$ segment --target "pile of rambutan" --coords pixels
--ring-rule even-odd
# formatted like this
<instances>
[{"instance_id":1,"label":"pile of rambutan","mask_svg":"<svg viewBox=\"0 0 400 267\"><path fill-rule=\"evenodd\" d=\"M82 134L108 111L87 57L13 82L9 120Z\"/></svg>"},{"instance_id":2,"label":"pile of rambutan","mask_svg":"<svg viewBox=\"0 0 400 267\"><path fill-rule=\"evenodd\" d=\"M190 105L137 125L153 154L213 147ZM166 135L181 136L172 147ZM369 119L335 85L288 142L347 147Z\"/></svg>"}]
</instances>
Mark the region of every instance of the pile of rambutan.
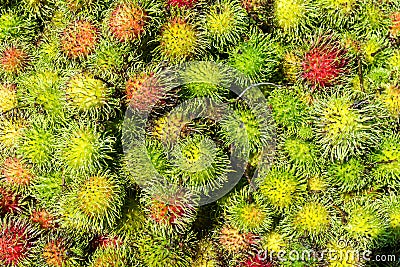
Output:
<instances>
[{"instance_id":1,"label":"pile of rambutan","mask_svg":"<svg viewBox=\"0 0 400 267\"><path fill-rule=\"evenodd\" d=\"M400 266L400 0L59 0L0 0L0 267L318 267Z\"/></svg>"}]
</instances>

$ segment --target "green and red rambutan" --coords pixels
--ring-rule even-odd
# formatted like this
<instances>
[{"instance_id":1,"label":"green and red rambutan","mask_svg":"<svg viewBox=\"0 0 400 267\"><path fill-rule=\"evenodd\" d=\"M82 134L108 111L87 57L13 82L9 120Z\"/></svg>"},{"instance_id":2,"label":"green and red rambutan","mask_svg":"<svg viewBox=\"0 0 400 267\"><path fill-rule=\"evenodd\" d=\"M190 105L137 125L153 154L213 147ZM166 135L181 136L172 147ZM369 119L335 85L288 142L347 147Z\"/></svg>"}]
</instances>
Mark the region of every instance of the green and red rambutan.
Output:
<instances>
[{"instance_id":1,"label":"green and red rambutan","mask_svg":"<svg viewBox=\"0 0 400 267\"><path fill-rule=\"evenodd\" d=\"M27 164L22 163L21 160L15 157L6 158L1 167L1 178L2 176L1 182L6 186L13 189L18 191L23 190L31 184L34 177L30 168Z\"/></svg>"},{"instance_id":2,"label":"green and red rambutan","mask_svg":"<svg viewBox=\"0 0 400 267\"><path fill-rule=\"evenodd\" d=\"M27 263L32 256L31 250L34 248L34 241L37 236L37 233L29 224L22 220L11 217L6 217L0 220L0 263L4 266L28 266Z\"/></svg>"},{"instance_id":3,"label":"green and red rambutan","mask_svg":"<svg viewBox=\"0 0 400 267\"><path fill-rule=\"evenodd\" d=\"M348 74L350 65L350 61L346 50L340 47L340 44L329 37L319 37L315 43L311 47L303 56L301 63L302 69L301 76L305 82L315 88L321 89L327 87L338 84L338 79L340 83L346 74Z\"/></svg>"},{"instance_id":4,"label":"green and red rambutan","mask_svg":"<svg viewBox=\"0 0 400 267\"><path fill-rule=\"evenodd\" d=\"M99 39L99 32L97 28L94 24L89 21L85 20L77 20L72 22L65 28L60 37L61 45L61 49L67 57L71 59L75 59L85 57L94 51Z\"/></svg>"},{"instance_id":5,"label":"green and red rambutan","mask_svg":"<svg viewBox=\"0 0 400 267\"><path fill-rule=\"evenodd\" d=\"M136 1L131 2L123 2L119 4L114 8L109 17L108 22L109 31L114 38L121 42L132 42L139 39L144 33L147 27L150 22L149 16L144 8Z\"/></svg>"},{"instance_id":6,"label":"green and red rambutan","mask_svg":"<svg viewBox=\"0 0 400 267\"><path fill-rule=\"evenodd\" d=\"M245 11L241 6L239 1L233 0L219 0L210 6L208 11L203 18L205 35L209 38L213 47L221 50L228 46L237 44L242 38L241 34L244 34L248 26L247 15Z\"/></svg>"},{"instance_id":7,"label":"green and red rambutan","mask_svg":"<svg viewBox=\"0 0 400 267\"><path fill-rule=\"evenodd\" d=\"M399 37L400 33L400 12L393 12L390 17L391 19L391 25L389 31L390 35L394 38L395 38Z\"/></svg>"},{"instance_id":8,"label":"green and red rambutan","mask_svg":"<svg viewBox=\"0 0 400 267\"><path fill-rule=\"evenodd\" d=\"M230 196L226 203L224 208L225 212L225 216L228 223L240 231L246 233L256 233L265 232L269 231L271 227L273 222L272 213L268 205L258 192L251 192L251 188L246 187Z\"/></svg>"},{"instance_id":9,"label":"green and red rambutan","mask_svg":"<svg viewBox=\"0 0 400 267\"><path fill-rule=\"evenodd\" d=\"M37 210L32 210L32 211L29 218L33 224L37 224L41 229L48 230L53 229L58 226L57 225L56 219L55 215L49 212L48 210L44 209L35 209Z\"/></svg>"},{"instance_id":10,"label":"green and red rambutan","mask_svg":"<svg viewBox=\"0 0 400 267\"><path fill-rule=\"evenodd\" d=\"M74 266L78 266L78 262L75 255L71 250L71 246L72 242L71 241L61 237L57 237L56 233L56 237L50 238L44 242L43 246L41 249L41 253L39 257L39 262L47 267L55 267Z\"/></svg>"},{"instance_id":11,"label":"green and red rambutan","mask_svg":"<svg viewBox=\"0 0 400 267\"><path fill-rule=\"evenodd\" d=\"M156 48L155 52L158 53L161 59L169 61L173 63L179 63L191 59L198 57L202 53L202 49L204 49L205 43L203 40L203 37L200 31L198 30L196 25L190 22L189 18L183 19L185 18L176 17L168 20L162 27L161 32L158 38L160 45Z\"/></svg>"},{"instance_id":12,"label":"green and red rambutan","mask_svg":"<svg viewBox=\"0 0 400 267\"><path fill-rule=\"evenodd\" d=\"M250 251L252 247L259 245L260 241L259 236L253 233L249 232L242 232L235 228L231 226L226 224L221 227L218 231L216 231L215 241L218 246L220 246L223 251L228 253L231 256L241 257L241 256L246 254Z\"/></svg>"},{"instance_id":13,"label":"green and red rambutan","mask_svg":"<svg viewBox=\"0 0 400 267\"><path fill-rule=\"evenodd\" d=\"M25 70L30 60L30 56L26 50L16 45L4 45L6 46L0 49L0 60L1 72L7 76L15 76L19 74Z\"/></svg>"}]
</instances>

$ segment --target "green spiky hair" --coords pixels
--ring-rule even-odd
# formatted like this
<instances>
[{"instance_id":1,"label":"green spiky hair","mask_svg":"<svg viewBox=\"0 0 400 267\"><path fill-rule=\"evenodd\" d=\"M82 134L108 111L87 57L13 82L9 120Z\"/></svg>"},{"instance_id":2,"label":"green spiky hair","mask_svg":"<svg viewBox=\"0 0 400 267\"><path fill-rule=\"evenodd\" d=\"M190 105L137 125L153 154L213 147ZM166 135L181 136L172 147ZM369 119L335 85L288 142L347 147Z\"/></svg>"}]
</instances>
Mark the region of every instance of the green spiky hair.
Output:
<instances>
[{"instance_id":1,"label":"green spiky hair","mask_svg":"<svg viewBox=\"0 0 400 267\"><path fill-rule=\"evenodd\" d=\"M256 192L251 192L250 188L246 187L230 196L225 205L224 209L226 214L226 218L229 224L236 228L242 232L250 232L254 233L267 232L271 228L273 220L271 215L272 213L264 199Z\"/></svg>"},{"instance_id":2,"label":"green spiky hair","mask_svg":"<svg viewBox=\"0 0 400 267\"><path fill-rule=\"evenodd\" d=\"M332 185L336 186L343 192L348 192L360 190L364 189L371 182L366 173L366 167L360 159L355 158L351 158L346 162L337 162L329 166L327 172L327 176Z\"/></svg>"},{"instance_id":3,"label":"green spiky hair","mask_svg":"<svg viewBox=\"0 0 400 267\"><path fill-rule=\"evenodd\" d=\"M264 251L275 252L281 251L286 247L288 246L288 239L285 233L281 233L281 231L273 230L261 236L261 246Z\"/></svg>"},{"instance_id":4,"label":"green spiky hair","mask_svg":"<svg viewBox=\"0 0 400 267\"><path fill-rule=\"evenodd\" d=\"M81 259L76 254L81 251L73 246L75 244L69 238L65 238L61 237L62 233L52 233L53 237L48 237L41 241L39 252L37 256L36 262L41 266L46 267L53 267L74 266L78 266Z\"/></svg>"},{"instance_id":5,"label":"green spiky hair","mask_svg":"<svg viewBox=\"0 0 400 267\"><path fill-rule=\"evenodd\" d=\"M37 116L31 119L30 124L28 128L24 129L22 136L18 142L17 153L22 156L23 160L33 164L36 167L40 168L49 167L53 161L53 153L55 148L56 140L55 134L53 129L50 125L47 119L41 116Z\"/></svg>"},{"instance_id":6,"label":"green spiky hair","mask_svg":"<svg viewBox=\"0 0 400 267\"><path fill-rule=\"evenodd\" d=\"M102 169L102 166L106 165L106 161L111 159L110 154L114 152L113 145L115 140L111 137L101 133L101 130L92 123L82 123L72 123L63 133L62 141L59 144L57 154L60 161L63 165L65 171L72 174L90 174Z\"/></svg>"},{"instance_id":7,"label":"green spiky hair","mask_svg":"<svg viewBox=\"0 0 400 267\"><path fill-rule=\"evenodd\" d=\"M18 100L17 91L15 86L10 84L0 84L0 114L8 112L13 110L17 108L18 106Z\"/></svg>"},{"instance_id":8,"label":"green spiky hair","mask_svg":"<svg viewBox=\"0 0 400 267\"><path fill-rule=\"evenodd\" d=\"M225 115L220 122L221 130L221 134L228 145L234 144L236 149L244 156L248 153L255 153L260 151L272 141L275 134L274 129L273 122L269 115L270 112L268 107L258 105L250 109L240 104L233 112Z\"/></svg>"},{"instance_id":9,"label":"green spiky hair","mask_svg":"<svg viewBox=\"0 0 400 267\"><path fill-rule=\"evenodd\" d=\"M221 64L216 63L209 61L201 61L187 64L180 74L181 79L184 85L184 89L183 94L189 98L204 97L209 97L213 99L220 99L227 95L230 84L231 79L232 79L231 75L234 75L228 69Z\"/></svg>"},{"instance_id":10,"label":"green spiky hair","mask_svg":"<svg viewBox=\"0 0 400 267\"><path fill-rule=\"evenodd\" d=\"M135 184L144 185L156 178L162 175L168 175L171 165L168 161L166 152L164 147L159 141L155 140L147 140L144 144L138 143L139 144L134 143L126 150L123 159L123 171L126 175L128 179L130 184Z\"/></svg>"},{"instance_id":11,"label":"green spiky hair","mask_svg":"<svg viewBox=\"0 0 400 267\"><path fill-rule=\"evenodd\" d=\"M21 76L19 80L19 96L24 102L32 107L39 105L44 109L49 117L53 117L55 118L62 117L66 106L65 96L62 90L59 89L62 83L62 77L60 77L60 74L53 70L45 70L41 71L39 70L34 72L30 72L25 75Z\"/></svg>"},{"instance_id":12,"label":"green spiky hair","mask_svg":"<svg viewBox=\"0 0 400 267\"><path fill-rule=\"evenodd\" d=\"M360 247L353 240L343 237L344 233L341 233L344 231L340 231L341 236L339 234L328 243L327 246L328 251L331 251L331 257L328 259L329 267L349 267L364 266L364 260L362 259L357 251L360 251Z\"/></svg>"},{"instance_id":13,"label":"green spiky hair","mask_svg":"<svg viewBox=\"0 0 400 267\"><path fill-rule=\"evenodd\" d=\"M293 138L289 138L284 141L283 147L283 151L287 154L289 162L291 162L301 171L315 173L315 171L318 171L319 161L319 152L317 147L313 143L299 139Z\"/></svg>"},{"instance_id":14,"label":"green spiky hair","mask_svg":"<svg viewBox=\"0 0 400 267\"><path fill-rule=\"evenodd\" d=\"M372 246L385 244L388 232L388 223L381 213L377 202L372 200L354 199L344 205L344 210L347 215L347 223L343 226L349 238L353 239L363 247L372 247Z\"/></svg>"},{"instance_id":15,"label":"green spiky hair","mask_svg":"<svg viewBox=\"0 0 400 267\"><path fill-rule=\"evenodd\" d=\"M71 181L60 172L49 172L49 173L38 175L34 181L31 191L31 195L35 197L36 199L40 201L41 205L48 207L53 207L55 203L59 201L64 191L64 187L68 185Z\"/></svg>"},{"instance_id":16,"label":"green spiky hair","mask_svg":"<svg viewBox=\"0 0 400 267\"><path fill-rule=\"evenodd\" d=\"M0 185L4 186L4 187L12 189L12 191L22 194L26 193L29 189L30 186L34 180L35 176L31 168L28 164L24 164L21 160L15 157L6 157L0 165Z\"/></svg>"},{"instance_id":17,"label":"green spiky hair","mask_svg":"<svg viewBox=\"0 0 400 267\"><path fill-rule=\"evenodd\" d=\"M324 13L322 20L336 29L341 30L349 24L354 22L355 14L357 10L358 4L356 0L337 0L339 1L331 0L318 0L317 2L318 6Z\"/></svg>"},{"instance_id":18,"label":"green spiky hair","mask_svg":"<svg viewBox=\"0 0 400 267\"><path fill-rule=\"evenodd\" d=\"M202 54L202 50L205 44L203 34L198 30L196 25L191 22L189 18L183 19L185 18L174 17L176 18L171 19L164 24L162 28L161 33L158 38L160 45L156 48L155 52L159 55L161 59L167 60L173 63L178 63L182 62L186 60L195 58Z\"/></svg>"},{"instance_id":19,"label":"green spiky hair","mask_svg":"<svg viewBox=\"0 0 400 267\"><path fill-rule=\"evenodd\" d=\"M138 256L144 266L153 267L192 267L192 261L191 256L192 248L192 234L187 234L184 236L179 236L172 234L163 233L158 231L152 231L152 232L143 234L138 240Z\"/></svg>"},{"instance_id":20,"label":"green spiky hair","mask_svg":"<svg viewBox=\"0 0 400 267\"><path fill-rule=\"evenodd\" d=\"M337 218L334 211L329 203L330 200L326 198L324 199L312 197L293 210L290 210L290 215L283 220L283 229L287 231L288 235L292 235L298 238L305 237L309 237L313 243L314 242L324 245L329 238L330 231L334 225L338 223Z\"/></svg>"},{"instance_id":21,"label":"green spiky hair","mask_svg":"<svg viewBox=\"0 0 400 267\"><path fill-rule=\"evenodd\" d=\"M275 89L270 95L267 102L271 105L273 118L277 125L283 128L287 134L295 135L300 133L303 129L307 127L310 121L309 107L296 93L291 90L285 89Z\"/></svg>"},{"instance_id":22,"label":"green spiky hair","mask_svg":"<svg viewBox=\"0 0 400 267\"><path fill-rule=\"evenodd\" d=\"M175 146L171 154L171 162L177 172L177 174L181 176L184 184L196 191L204 192L206 195L211 190L221 187L227 179L226 175L228 170L229 162L228 156L219 148L215 144L211 139L201 135L196 135L180 140L179 144Z\"/></svg>"},{"instance_id":23,"label":"green spiky hair","mask_svg":"<svg viewBox=\"0 0 400 267\"><path fill-rule=\"evenodd\" d=\"M258 179L258 183L261 195L266 198L274 209L280 212L290 207L298 201L304 197L302 196L306 189L306 184L300 179L295 175L295 170L284 165L273 167L267 171L263 171L260 175Z\"/></svg>"},{"instance_id":24,"label":"green spiky hair","mask_svg":"<svg viewBox=\"0 0 400 267\"><path fill-rule=\"evenodd\" d=\"M317 142L321 147L323 155L333 160L344 160L352 156L357 156L362 155L369 150L371 145L378 143L382 130L380 126L383 117L385 116L380 107L366 99L358 102L347 94L340 94L336 93L325 98L320 98L315 104L315 129Z\"/></svg>"},{"instance_id":25,"label":"green spiky hair","mask_svg":"<svg viewBox=\"0 0 400 267\"><path fill-rule=\"evenodd\" d=\"M67 98L69 100L69 104L78 111L84 114L88 114L92 116L97 116L102 113L106 114L110 111L112 103L111 94L111 90L103 81L96 78L92 74L88 73L80 73L72 77L67 84L65 89Z\"/></svg>"},{"instance_id":26,"label":"green spiky hair","mask_svg":"<svg viewBox=\"0 0 400 267\"><path fill-rule=\"evenodd\" d=\"M129 262L131 257L129 251L130 250L127 246L123 244L122 246L109 246L102 248L101 247L96 249L91 258L91 263L87 266L92 267L121 267L130 266Z\"/></svg>"},{"instance_id":27,"label":"green spiky hair","mask_svg":"<svg viewBox=\"0 0 400 267\"><path fill-rule=\"evenodd\" d=\"M386 196L379 200L381 205L383 209L383 213L388 220L390 233L389 238L396 242L395 240L399 237L400 233L400 198L399 196L394 194L395 193L390 193L390 194Z\"/></svg>"},{"instance_id":28,"label":"green spiky hair","mask_svg":"<svg viewBox=\"0 0 400 267\"><path fill-rule=\"evenodd\" d=\"M389 1L385 1L384 3L378 4L373 1L361 1L360 4L360 9L357 13L356 22L353 26L359 36L369 36L373 34L386 35L387 32L391 23L390 16L390 6Z\"/></svg>"},{"instance_id":29,"label":"green spiky hair","mask_svg":"<svg viewBox=\"0 0 400 267\"><path fill-rule=\"evenodd\" d=\"M0 11L0 41L13 40L20 40L27 41L31 40L35 34L36 28L35 30L36 25L34 24L32 20L27 19L23 16L14 10L8 10L5 8Z\"/></svg>"},{"instance_id":30,"label":"green spiky hair","mask_svg":"<svg viewBox=\"0 0 400 267\"><path fill-rule=\"evenodd\" d=\"M222 49L228 45L234 45L240 41L242 35L245 31L247 27L247 15L245 11L237 0L219 0L209 7L207 14L203 17L204 24L204 28L206 36L211 40L212 46L218 49Z\"/></svg>"},{"instance_id":31,"label":"green spiky hair","mask_svg":"<svg viewBox=\"0 0 400 267\"><path fill-rule=\"evenodd\" d=\"M0 155L5 155L10 154L15 151L16 147L17 147L18 141L22 136L23 130L25 126L26 128L27 123L24 119L16 117L0 116Z\"/></svg>"},{"instance_id":32,"label":"green spiky hair","mask_svg":"<svg viewBox=\"0 0 400 267\"><path fill-rule=\"evenodd\" d=\"M376 152L371 155L371 159L373 166L370 175L373 177L377 184L382 186L385 185L393 186L397 188L400 177L400 134L390 134L383 139L381 144Z\"/></svg>"},{"instance_id":33,"label":"green spiky hair","mask_svg":"<svg viewBox=\"0 0 400 267\"><path fill-rule=\"evenodd\" d=\"M109 172L104 172L87 178L77 186L61 200L59 212L61 216L60 222L62 228L68 229L70 231L78 231L78 233L91 232L99 232L113 227L120 215L120 210L124 193L123 189L116 178Z\"/></svg>"},{"instance_id":34,"label":"green spiky hair","mask_svg":"<svg viewBox=\"0 0 400 267\"><path fill-rule=\"evenodd\" d=\"M314 12L310 4L310 1L304 0L275 0L274 3L274 19L277 26L281 29L284 34L290 38L298 38L308 31L307 27L312 23L313 16L315 16Z\"/></svg>"},{"instance_id":35,"label":"green spiky hair","mask_svg":"<svg viewBox=\"0 0 400 267\"><path fill-rule=\"evenodd\" d=\"M228 64L238 71L240 75L254 82L267 81L276 78L276 75L279 69L279 65L281 54L281 48L277 42L269 35L253 32L247 41L243 42L235 47L230 53L228 61ZM243 78L237 78L242 82Z\"/></svg>"},{"instance_id":36,"label":"green spiky hair","mask_svg":"<svg viewBox=\"0 0 400 267\"><path fill-rule=\"evenodd\" d=\"M400 119L400 89L398 86L390 85L385 87L385 89L378 97L380 100L384 105L389 112L389 113L393 119L398 120Z\"/></svg>"},{"instance_id":37,"label":"green spiky hair","mask_svg":"<svg viewBox=\"0 0 400 267\"><path fill-rule=\"evenodd\" d=\"M203 238L198 242L197 246L197 250L193 260L192 267L216 267L220 266L220 262L218 258L219 256L216 249L215 244L208 238Z\"/></svg>"}]
</instances>

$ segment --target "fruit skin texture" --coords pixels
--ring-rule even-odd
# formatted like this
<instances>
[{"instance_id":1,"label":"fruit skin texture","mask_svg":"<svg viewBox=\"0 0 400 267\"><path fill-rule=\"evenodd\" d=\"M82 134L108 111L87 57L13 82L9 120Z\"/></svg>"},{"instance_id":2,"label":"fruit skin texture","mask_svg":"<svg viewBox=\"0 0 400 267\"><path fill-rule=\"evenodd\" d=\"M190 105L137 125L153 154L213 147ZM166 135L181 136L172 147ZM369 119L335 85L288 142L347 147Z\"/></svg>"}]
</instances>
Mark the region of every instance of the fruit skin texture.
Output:
<instances>
[{"instance_id":1,"label":"fruit skin texture","mask_svg":"<svg viewBox=\"0 0 400 267\"><path fill-rule=\"evenodd\" d=\"M5 73L9 75L16 75L24 71L24 70L27 66L29 61L29 57L27 53L22 49L17 47L11 46L10 46L5 49L4 49L0 55L0 62L1 70Z\"/></svg>"},{"instance_id":2,"label":"fruit skin texture","mask_svg":"<svg viewBox=\"0 0 400 267\"><path fill-rule=\"evenodd\" d=\"M377 97L384 103L385 107L389 110L391 116L395 119L399 120L400 118L400 88L397 86L390 85Z\"/></svg>"},{"instance_id":3,"label":"fruit skin texture","mask_svg":"<svg viewBox=\"0 0 400 267\"><path fill-rule=\"evenodd\" d=\"M174 63L179 63L191 58L199 54L201 46L200 47L201 42L199 33L195 27L191 24L185 20L180 18L173 18L166 23L163 27L159 39L161 45L157 48L163 59L168 60Z\"/></svg>"},{"instance_id":4,"label":"fruit skin texture","mask_svg":"<svg viewBox=\"0 0 400 267\"><path fill-rule=\"evenodd\" d=\"M273 267L273 263L269 262L267 262L260 257L259 255L254 255L256 256L252 256L247 259L239 265L236 267Z\"/></svg>"},{"instance_id":5,"label":"fruit skin texture","mask_svg":"<svg viewBox=\"0 0 400 267\"><path fill-rule=\"evenodd\" d=\"M325 43L320 39L308 52L306 52L302 60L302 78L314 88L324 88L335 84L340 77L342 79L343 74L347 74L347 65L350 63L346 57L346 51L340 48L338 44L332 43Z\"/></svg>"},{"instance_id":6,"label":"fruit skin texture","mask_svg":"<svg viewBox=\"0 0 400 267\"><path fill-rule=\"evenodd\" d=\"M21 210L21 196L11 191L4 188L0 187L0 215L4 216L2 215L9 213L11 214L20 212Z\"/></svg>"},{"instance_id":7,"label":"fruit skin texture","mask_svg":"<svg viewBox=\"0 0 400 267\"><path fill-rule=\"evenodd\" d=\"M112 12L109 19L109 28L112 34L118 41L123 42L131 42L141 37L140 36L145 32L145 27L148 23L149 19L147 14L142 7L135 3L123 3L116 6Z\"/></svg>"},{"instance_id":8,"label":"fruit skin texture","mask_svg":"<svg viewBox=\"0 0 400 267\"><path fill-rule=\"evenodd\" d=\"M30 252L34 245L33 240L36 235L26 222L21 221L5 217L0 222L0 263L4 266L15 266L19 264L23 265L25 261L31 257Z\"/></svg>"},{"instance_id":9,"label":"fruit skin texture","mask_svg":"<svg viewBox=\"0 0 400 267\"><path fill-rule=\"evenodd\" d=\"M234 255L248 251L252 247L250 246L256 245L259 241L258 236L252 233L243 233L237 229L232 227L228 225L224 225L217 234L216 239L217 244L221 246L223 250L229 253L229 255Z\"/></svg>"},{"instance_id":10,"label":"fruit skin texture","mask_svg":"<svg viewBox=\"0 0 400 267\"><path fill-rule=\"evenodd\" d=\"M64 31L61 36L61 50L66 54L68 58L73 59L86 56L93 52L98 41L98 30L91 22L84 20L78 20L71 23Z\"/></svg>"},{"instance_id":11,"label":"fruit skin texture","mask_svg":"<svg viewBox=\"0 0 400 267\"><path fill-rule=\"evenodd\" d=\"M198 0L167 0L167 4L170 6L182 8L191 8L196 4Z\"/></svg>"},{"instance_id":12,"label":"fruit skin texture","mask_svg":"<svg viewBox=\"0 0 400 267\"><path fill-rule=\"evenodd\" d=\"M15 85L7 84L0 84L0 113L4 113L16 108L18 104L18 100L16 91L16 87Z\"/></svg>"},{"instance_id":13,"label":"fruit skin texture","mask_svg":"<svg viewBox=\"0 0 400 267\"><path fill-rule=\"evenodd\" d=\"M363 164L361 160L352 157L349 161L345 162L337 162L329 167L327 171L327 175L332 184L338 187L341 191L345 192L349 192L357 190L360 190L366 186L370 182L368 176L367 178L365 174L366 168Z\"/></svg>"}]
</instances>

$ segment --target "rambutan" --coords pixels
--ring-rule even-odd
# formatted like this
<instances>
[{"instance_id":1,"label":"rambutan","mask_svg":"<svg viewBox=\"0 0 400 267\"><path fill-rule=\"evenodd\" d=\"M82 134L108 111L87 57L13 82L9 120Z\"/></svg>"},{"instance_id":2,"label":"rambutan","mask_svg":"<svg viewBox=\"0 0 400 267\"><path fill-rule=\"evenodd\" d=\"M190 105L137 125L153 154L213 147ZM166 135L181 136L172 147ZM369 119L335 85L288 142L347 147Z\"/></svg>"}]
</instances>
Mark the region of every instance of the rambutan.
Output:
<instances>
[{"instance_id":1,"label":"rambutan","mask_svg":"<svg viewBox=\"0 0 400 267\"><path fill-rule=\"evenodd\" d=\"M379 100L383 102L386 108L389 112L392 118L396 119L400 119L400 87L392 85L388 85L385 89L378 97Z\"/></svg>"},{"instance_id":2,"label":"rambutan","mask_svg":"<svg viewBox=\"0 0 400 267\"><path fill-rule=\"evenodd\" d=\"M78 20L71 23L63 32L61 36L61 50L70 58L75 59L80 57L84 57L88 55L93 52L98 42L98 30L91 22L84 20Z\"/></svg>"},{"instance_id":3,"label":"rambutan","mask_svg":"<svg viewBox=\"0 0 400 267\"><path fill-rule=\"evenodd\" d=\"M215 244L211 239L207 238L203 238L198 242L197 247L196 255L193 262L192 267L216 267L220 266L219 257Z\"/></svg>"},{"instance_id":4,"label":"rambutan","mask_svg":"<svg viewBox=\"0 0 400 267\"><path fill-rule=\"evenodd\" d=\"M231 255L234 255L240 253L247 253L251 248L259 243L259 237L251 232L243 233L237 229L232 227L228 225L225 225L217 232L216 241L222 248L223 250L227 252Z\"/></svg>"},{"instance_id":5,"label":"rambutan","mask_svg":"<svg viewBox=\"0 0 400 267\"><path fill-rule=\"evenodd\" d=\"M156 48L162 59L177 63L181 62L199 55L201 51L202 47L202 37L199 32L194 25L190 23L186 20L179 18L174 18L165 23L162 29L159 39L160 45Z\"/></svg>"},{"instance_id":6,"label":"rambutan","mask_svg":"<svg viewBox=\"0 0 400 267\"><path fill-rule=\"evenodd\" d=\"M0 117L0 143L1 153L8 154L9 151L13 151L18 143L18 140L22 137L23 133L22 133L24 128L27 124L28 123L24 120L20 118L14 117L15 118Z\"/></svg>"},{"instance_id":7,"label":"rambutan","mask_svg":"<svg viewBox=\"0 0 400 267\"><path fill-rule=\"evenodd\" d=\"M125 87L127 100L130 107L140 112L149 112L160 99L165 95L164 88L158 83L154 73L139 73L127 81Z\"/></svg>"},{"instance_id":8,"label":"rambutan","mask_svg":"<svg viewBox=\"0 0 400 267\"><path fill-rule=\"evenodd\" d=\"M277 26L282 30L285 35L291 38L298 38L308 30L307 28L312 21L311 18L315 15L309 1L303 0L275 0L274 3L274 18Z\"/></svg>"},{"instance_id":9,"label":"rambutan","mask_svg":"<svg viewBox=\"0 0 400 267\"><path fill-rule=\"evenodd\" d=\"M198 0L166 0L167 4L167 5L175 7L184 8L191 8L196 4Z\"/></svg>"},{"instance_id":10,"label":"rambutan","mask_svg":"<svg viewBox=\"0 0 400 267\"><path fill-rule=\"evenodd\" d=\"M42 256L44 260L47 264L48 266L61 267L66 266L67 263L68 253L66 246L65 241L60 238L61 239L52 240L50 241L43 247Z\"/></svg>"},{"instance_id":11,"label":"rambutan","mask_svg":"<svg viewBox=\"0 0 400 267\"><path fill-rule=\"evenodd\" d=\"M346 51L338 46L338 44L330 43L324 43L319 40L311 49L304 54L301 64L302 66L302 78L314 88L322 88L337 84L339 78L343 78L342 76L348 72L349 61L346 55Z\"/></svg>"},{"instance_id":12,"label":"rambutan","mask_svg":"<svg viewBox=\"0 0 400 267\"><path fill-rule=\"evenodd\" d=\"M287 247L288 245L288 237L283 233L276 231L278 230L273 230L268 233L261 236L261 246L264 251L268 251L270 252L274 251L276 252L281 251Z\"/></svg>"},{"instance_id":13,"label":"rambutan","mask_svg":"<svg viewBox=\"0 0 400 267\"><path fill-rule=\"evenodd\" d=\"M108 24L111 33L118 41L123 42L131 42L141 37L140 36L144 33L146 25L148 24L149 20L148 16L145 10L139 4L132 2L127 2L118 5L115 7L110 16Z\"/></svg>"},{"instance_id":14,"label":"rambutan","mask_svg":"<svg viewBox=\"0 0 400 267\"><path fill-rule=\"evenodd\" d=\"M33 241L36 236L36 234L30 227L26 222L21 221L9 218L6 218L0 221L0 263L4 266L28 266L23 263L31 257L30 252L34 245Z\"/></svg>"},{"instance_id":15,"label":"rambutan","mask_svg":"<svg viewBox=\"0 0 400 267\"><path fill-rule=\"evenodd\" d=\"M254 255L256 256L251 256L244 261L240 263L237 267L273 267L273 263L267 261L263 259L258 255Z\"/></svg>"},{"instance_id":16,"label":"rambutan","mask_svg":"<svg viewBox=\"0 0 400 267\"><path fill-rule=\"evenodd\" d=\"M392 22L392 24L389 30L391 36L395 37L395 38L399 36L400 32L400 12L393 12L390 17Z\"/></svg>"},{"instance_id":17,"label":"rambutan","mask_svg":"<svg viewBox=\"0 0 400 267\"><path fill-rule=\"evenodd\" d=\"M0 215L3 215L7 213L13 214L21 211L21 196L17 194L10 190L0 187Z\"/></svg>"},{"instance_id":18,"label":"rambutan","mask_svg":"<svg viewBox=\"0 0 400 267\"><path fill-rule=\"evenodd\" d=\"M24 70L27 66L29 61L29 57L26 51L22 49L15 46L10 46L3 49L0 55L0 65L3 72L10 75L16 75L24 71Z\"/></svg>"},{"instance_id":19,"label":"rambutan","mask_svg":"<svg viewBox=\"0 0 400 267\"><path fill-rule=\"evenodd\" d=\"M41 210L34 210L31 212L30 219L34 224L38 224L39 225L41 229L46 229L44 230L53 229L57 225L55 216L51 213L48 211L44 209L39 209Z\"/></svg>"},{"instance_id":20,"label":"rambutan","mask_svg":"<svg viewBox=\"0 0 400 267\"><path fill-rule=\"evenodd\" d=\"M346 192L350 192L356 190L360 190L369 184L370 180L365 174L366 168L361 161L355 158L351 158L348 162L338 162L332 165L328 168L327 175L328 179L331 181L332 185L337 186L341 191Z\"/></svg>"},{"instance_id":21,"label":"rambutan","mask_svg":"<svg viewBox=\"0 0 400 267\"><path fill-rule=\"evenodd\" d=\"M1 173L3 177L3 181L7 185L14 188L23 188L30 185L34 177L31 171L27 165L21 162L18 158L9 157L5 159L5 160L2 166Z\"/></svg>"},{"instance_id":22,"label":"rambutan","mask_svg":"<svg viewBox=\"0 0 400 267\"><path fill-rule=\"evenodd\" d=\"M0 84L0 113L4 113L10 111L14 109L18 106L18 99L17 94L16 85L8 84Z\"/></svg>"},{"instance_id":23,"label":"rambutan","mask_svg":"<svg viewBox=\"0 0 400 267\"><path fill-rule=\"evenodd\" d=\"M8 10L4 5L0 12L0 41L18 40L31 41L35 34L35 25L33 20L28 19L20 14L16 9Z\"/></svg>"}]
</instances>

